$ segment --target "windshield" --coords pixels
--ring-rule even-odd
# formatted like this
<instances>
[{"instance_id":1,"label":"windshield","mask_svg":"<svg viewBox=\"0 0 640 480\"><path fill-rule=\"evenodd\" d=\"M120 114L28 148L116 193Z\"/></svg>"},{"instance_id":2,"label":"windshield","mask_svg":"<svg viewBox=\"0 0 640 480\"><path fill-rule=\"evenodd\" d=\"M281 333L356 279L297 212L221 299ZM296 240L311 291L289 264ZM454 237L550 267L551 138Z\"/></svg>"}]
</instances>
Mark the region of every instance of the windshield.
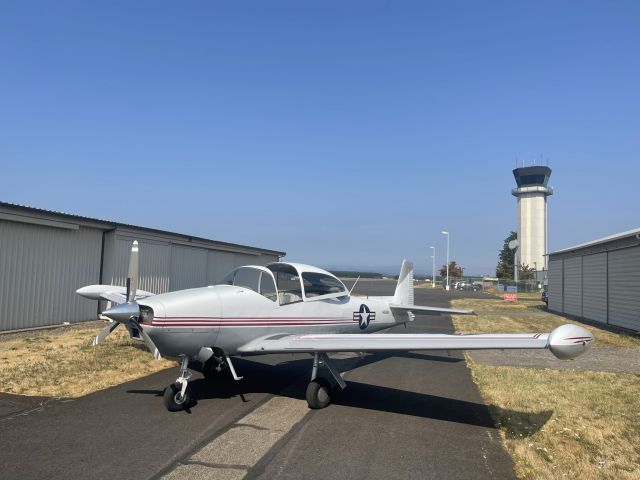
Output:
<instances>
[{"instance_id":1,"label":"windshield","mask_svg":"<svg viewBox=\"0 0 640 480\"><path fill-rule=\"evenodd\" d=\"M246 266L237 268L225 276L221 282L223 284L244 287L254 291L273 301L277 301L276 289L273 278L267 272L255 267Z\"/></svg>"}]
</instances>

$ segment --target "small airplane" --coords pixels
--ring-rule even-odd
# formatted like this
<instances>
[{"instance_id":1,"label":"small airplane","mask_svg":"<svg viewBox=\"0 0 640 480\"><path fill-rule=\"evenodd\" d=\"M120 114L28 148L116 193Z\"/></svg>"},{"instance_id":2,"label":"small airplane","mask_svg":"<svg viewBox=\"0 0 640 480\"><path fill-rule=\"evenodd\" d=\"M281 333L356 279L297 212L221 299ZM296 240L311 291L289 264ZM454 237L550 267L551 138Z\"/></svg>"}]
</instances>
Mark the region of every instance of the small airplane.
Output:
<instances>
[{"instance_id":1,"label":"small airplane","mask_svg":"<svg viewBox=\"0 0 640 480\"><path fill-rule=\"evenodd\" d=\"M124 325L132 338L144 342L157 360L163 357L180 360L180 371L178 379L164 390L163 402L168 411L179 411L191 405L192 396L188 382L192 375L189 369L189 361L200 361L205 378L211 379L227 368L235 380L243 379L236 372L230 357L279 353L308 353L313 355L311 378L306 391L306 399L311 409L325 408L330 402L333 382L343 389L347 386L327 353L334 352L391 352L425 350L518 349L549 349L558 359L573 359L587 350L594 341L592 334L580 326L569 324L563 325L548 333L514 334L376 334L395 326L413 321L416 314L473 314L472 310L462 310L414 305L413 284L413 264L404 260L394 295L387 297L354 297L341 281L329 272L309 265L285 262L272 263L266 266L242 266L230 271L218 285L177 291L156 295L138 289L138 241L133 241L126 286L94 285L77 289L78 295L95 300L107 300L117 305L103 312L112 322L94 338L93 345L97 345L120 324ZM321 368L329 374L322 377Z\"/></svg>"}]
</instances>

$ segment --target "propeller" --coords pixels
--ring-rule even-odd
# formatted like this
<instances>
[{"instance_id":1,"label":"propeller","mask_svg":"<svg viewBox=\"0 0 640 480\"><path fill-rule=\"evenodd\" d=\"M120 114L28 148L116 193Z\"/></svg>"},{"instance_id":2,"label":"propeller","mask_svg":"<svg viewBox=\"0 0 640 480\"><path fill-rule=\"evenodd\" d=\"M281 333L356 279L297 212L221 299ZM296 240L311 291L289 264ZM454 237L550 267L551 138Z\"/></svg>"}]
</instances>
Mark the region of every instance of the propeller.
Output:
<instances>
[{"instance_id":1,"label":"propeller","mask_svg":"<svg viewBox=\"0 0 640 480\"><path fill-rule=\"evenodd\" d=\"M144 342L156 359L160 359L161 355L155 344L139 323L138 319L140 316L140 308L138 304L135 300L136 296L138 282L139 260L139 249L138 242L134 241L132 245L129 261L129 265L128 274L126 282L126 303L121 303L101 313L113 321L99 333L93 341L93 346L97 345L101 342L114 330L121 324L125 325L129 328L133 327L140 333Z\"/></svg>"},{"instance_id":2,"label":"propeller","mask_svg":"<svg viewBox=\"0 0 640 480\"><path fill-rule=\"evenodd\" d=\"M129 261L129 265L127 281L126 285L127 289L127 293L126 297L128 303L135 303L135 297L137 289L138 280L139 252L139 248L137 240L132 243L132 246Z\"/></svg>"}]
</instances>

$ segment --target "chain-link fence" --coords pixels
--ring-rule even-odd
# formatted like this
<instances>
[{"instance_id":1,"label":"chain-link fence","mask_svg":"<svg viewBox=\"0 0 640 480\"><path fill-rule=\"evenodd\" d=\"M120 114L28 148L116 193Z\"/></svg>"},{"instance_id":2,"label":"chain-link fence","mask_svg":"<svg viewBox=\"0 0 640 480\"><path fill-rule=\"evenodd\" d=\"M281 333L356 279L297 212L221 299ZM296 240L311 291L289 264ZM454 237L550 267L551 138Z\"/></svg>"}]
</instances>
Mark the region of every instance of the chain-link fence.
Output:
<instances>
[{"instance_id":1,"label":"chain-link fence","mask_svg":"<svg viewBox=\"0 0 640 480\"><path fill-rule=\"evenodd\" d=\"M542 283L534 279L520 280L517 282L507 279L499 279L495 287L498 293L539 293L542 289Z\"/></svg>"},{"instance_id":2,"label":"chain-link fence","mask_svg":"<svg viewBox=\"0 0 640 480\"><path fill-rule=\"evenodd\" d=\"M451 290L472 291L483 291L496 294L509 293L537 293L541 292L543 287L542 282L533 279L514 281L510 279L505 279L485 277L470 276L468 277L450 277L449 282ZM446 278L437 277L436 282L436 287L441 288L446 288ZM426 281L423 280L419 282L431 285L431 278Z\"/></svg>"}]
</instances>

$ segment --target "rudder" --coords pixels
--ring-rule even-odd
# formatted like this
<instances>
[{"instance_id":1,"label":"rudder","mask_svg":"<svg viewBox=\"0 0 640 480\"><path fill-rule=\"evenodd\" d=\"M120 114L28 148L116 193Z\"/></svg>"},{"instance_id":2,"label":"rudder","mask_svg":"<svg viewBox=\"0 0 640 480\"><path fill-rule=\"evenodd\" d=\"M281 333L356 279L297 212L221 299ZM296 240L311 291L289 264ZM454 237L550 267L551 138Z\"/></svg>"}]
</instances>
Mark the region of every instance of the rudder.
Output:
<instances>
[{"instance_id":1,"label":"rudder","mask_svg":"<svg viewBox=\"0 0 640 480\"><path fill-rule=\"evenodd\" d=\"M393 299L393 304L404 305L414 305L414 288L413 267L413 263L407 260L403 260L398 281Z\"/></svg>"}]
</instances>

